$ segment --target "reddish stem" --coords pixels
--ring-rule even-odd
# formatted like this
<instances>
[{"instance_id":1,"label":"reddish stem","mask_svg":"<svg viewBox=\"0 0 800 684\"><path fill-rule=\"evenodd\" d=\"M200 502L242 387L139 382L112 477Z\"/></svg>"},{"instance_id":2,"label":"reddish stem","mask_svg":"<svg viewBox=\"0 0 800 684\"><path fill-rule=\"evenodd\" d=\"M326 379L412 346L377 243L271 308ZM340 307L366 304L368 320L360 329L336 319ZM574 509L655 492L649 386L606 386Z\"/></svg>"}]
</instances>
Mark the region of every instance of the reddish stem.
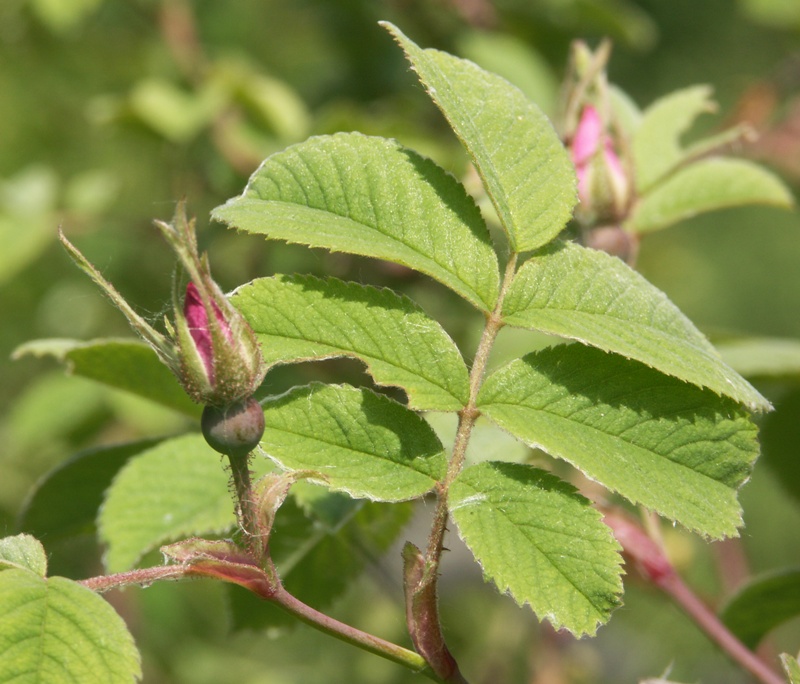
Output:
<instances>
[{"instance_id":1,"label":"reddish stem","mask_svg":"<svg viewBox=\"0 0 800 684\"><path fill-rule=\"evenodd\" d=\"M769 667L730 632L713 611L684 583L659 546L633 521L625 516L615 513L606 513L604 521L611 528L626 554L634 561L645 578L669 595L726 654L763 684L785 684L783 678Z\"/></svg>"}]
</instances>

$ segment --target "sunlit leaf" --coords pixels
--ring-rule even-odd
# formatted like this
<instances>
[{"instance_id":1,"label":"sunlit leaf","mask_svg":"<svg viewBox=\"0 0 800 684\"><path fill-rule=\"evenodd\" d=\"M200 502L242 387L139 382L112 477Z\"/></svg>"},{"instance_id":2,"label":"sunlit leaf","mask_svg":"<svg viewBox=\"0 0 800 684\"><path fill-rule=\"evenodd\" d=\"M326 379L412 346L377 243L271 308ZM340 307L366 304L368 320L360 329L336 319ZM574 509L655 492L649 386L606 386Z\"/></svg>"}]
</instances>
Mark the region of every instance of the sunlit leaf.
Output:
<instances>
[{"instance_id":1,"label":"sunlit leaf","mask_svg":"<svg viewBox=\"0 0 800 684\"><path fill-rule=\"evenodd\" d=\"M539 617L548 619L557 628L564 627L577 635L594 633L599 623L605 622L618 604L622 588L620 547L601 517L575 489L551 474L528 466L508 463L488 462L464 469L454 482L449 497L451 514L462 537L482 566L485 576L495 582L500 591L510 593L519 604L529 603Z\"/></svg>"},{"instance_id":2,"label":"sunlit leaf","mask_svg":"<svg viewBox=\"0 0 800 684\"><path fill-rule=\"evenodd\" d=\"M28 570L37 574L42 577L46 577L47 569L47 557L40 541L28 534L19 534L0 539L0 570L14 568Z\"/></svg>"},{"instance_id":3,"label":"sunlit leaf","mask_svg":"<svg viewBox=\"0 0 800 684\"><path fill-rule=\"evenodd\" d=\"M411 301L392 292L331 279L324 280L300 276L257 279L239 289L233 297L233 302L245 316L261 342L265 363L272 364L351 355L364 361L377 384L399 386L408 393L410 407L421 410L458 410L466 404L468 395L468 374L460 352L444 330Z\"/></svg>"},{"instance_id":4,"label":"sunlit leaf","mask_svg":"<svg viewBox=\"0 0 800 684\"><path fill-rule=\"evenodd\" d=\"M65 364L71 374L88 378L115 388L133 393L190 416L199 416L202 408L191 401L172 373L159 359L150 346L137 340L111 339L101 339L87 342L59 339L42 339L26 343L15 350L14 359L29 355L40 358L50 356Z\"/></svg>"},{"instance_id":5,"label":"sunlit leaf","mask_svg":"<svg viewBox=\"0 0 800 684\"><path fill-rule=\"evenodd\" d=\"M642 233L659 229L708 211L737 206L754 204L788 208L793 205L792 195L785 185L772 173L752 162L739 159L711 158L686 166L644 195L638 203L625 226L631 230Z\"/></svg>"},{"instance_id":6,"label":"sunlit leaf","mask_svg":"<svg viewBox=\"0 0 800 684\"><path fill-rule=\"evenodd\" d=\"M0 573L0 682L4 684L68 683L95 684L129 684L141 678L139 655L124 622L106 600L75 582L61 577L47 579L27 570L11 569Z\"/></svg>"},{"instance_id":7,"label":"sunlit leaf","mask_svg":"<svg viewBox=\"0 0 800 684\"><path fill-rule=\"evenodd\" d=\"M212 217L238 229L280 240L389 260L419 271L437 279L479 308L491 310L497 297L499 278L497 262L487 229L473 200L456 180L430 160L390 140L353 133L315 137L269 157L251 177L243 194L212 211Z\"/></svg>"},{"instance_id":8,"label":"sunlit leaf","mask_svg":"<svg viewBox=\"0 0 800 684\"><path fill-rule=\"evenodd\" d=\"M569 219L576 201L575 174L571 161L548 119L520 90L501 77L483 70L473 63L433 49L422 49L391 24L383 22L401 46L431 98L439 108L466 149L486 188L514 251L521 252L537 248L549 242L562 230Z\"/></svg>"},{"instance_id":9,"label":"sunlit leaf","mask_svg":"<svg viewBox=\"0 0 800 684\"><path fill-rule=\"evenodd\" d=\"M749 419L747 413L734 402L662 374L639 363L575 343L533 353L502 368L487 379L478 397L478 407L485 415L528 444L574 464L590 478L620 494L692 529L714 538L735 535L741 523L741 510L736 494L749 475L757 454L756 427Z\"/></svg>"},{"instance_id":10,"label":"sunlit leaf","mask_svg":"<svg viewBox=\"0 0 800 684\"><path fill-rule=\"evenodd\" d=\"M296 389L264 404L266 425L261 445L268 455L286 469L317 471L331 488L347 492L355 497L384 501L400 501L415 498L427 492L444 476L446 464L441 444L432 429L422 418L399 403L366 389L316 384Z\"/></svg>"},{"instance_id":11,"label":"sunlit leaf","mask_svg":"<svg viewBox=\"0 0 800 684\"><path fill-rule=\"evenodd\" d=\"M572 243L555 243L527 261L519 270L503 304L503 321L509 325L529 328L562 336L634 359L663 372L737 400L754 410L767 410L771 405L752 386L724 363L712 345L665 295L619 259Z\"/></svg>"},{"instance_id":12,"label":"sunlit leaf","mask_svg":"<svg viewBox=\"0 0 800 684\"><path fill-rule=\"evenodd\" d=\"M181 537L226 531L235 524L234 505L229 491L228 480L220 455L209 447L201 435L188 435L164 441L134 458L118 473L109 489L98 520L99 536L108 546L104 561L109 572L119 572L131 569L142 555L164 543Z\"/></svg>"}]
</instances>

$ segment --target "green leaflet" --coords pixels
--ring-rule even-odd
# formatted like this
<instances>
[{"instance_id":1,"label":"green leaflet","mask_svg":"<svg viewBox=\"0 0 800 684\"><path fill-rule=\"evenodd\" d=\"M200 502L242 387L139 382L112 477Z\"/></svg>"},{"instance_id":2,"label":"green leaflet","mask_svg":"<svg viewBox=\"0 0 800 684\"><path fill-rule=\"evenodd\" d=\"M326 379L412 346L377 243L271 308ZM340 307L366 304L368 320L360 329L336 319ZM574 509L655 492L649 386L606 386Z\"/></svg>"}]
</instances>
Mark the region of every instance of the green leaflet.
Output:
<instances>
[{"instance_id":1,"label":"green leaflet","mask_svg":"<svg viewBox=\"0 0 800 684\"><path fill-rule=\"evenodd\" d=\"M451 514L462 537L481 565L486 576L494 581L500 591L509 592L520 605L527 602L540 618L547 618L557 628L565 627L576 635L594 634L599 623L605 622L618 604L622 589L620 548L601 516L574 488L547 472L525 465L495 462L486 462L463 470L452 484L449 497Z\"/></svg>"},{"instance_id":2,"label":"green leaflet","mask_svg":"<svg viewBox=\"0 0 800 684\"><path fill-rule=\"evenodd\" d=\"M466 404L468 396L468 372L458 349L440 325L429 317L413 302L392 292L331 279L324 280L299 276L278 276L256 280L238 290L233 297L233 303L244 315L258 336L267 365L340 356L354 356L366 363L377 384L401 387L408 393L410 407L420 410L458 411Z\"/></svg>"},{"instance_id":3,"label":"green leaflet","mask_svg":"<svg viewBox=\"0 0 800 684\"><path fill-rule=\"evenodd\" d=\"M99 536L108 546L104 561L109 572L120 572L132 568L142 555L163 543L182 537L226 530L235 525L234 506L228 488L228 476L223 467L222 457L208 446L200 434L191 434L164 441L128 462L119 472L108 490L98 521Z\"/></svg>"},{"instance_id":4,"label":"green leaflet","mask_svg":"<svg viewBox=\"0 0 800 684\"><path fill-rule=\"evenodd\" d=\"M83 684L129 684L141 678L139 655L124 622L106 600L77 583L62 577L44 578L33 572L20 569L10 569L0 573L0 683L27 684L47 683L52 684L79 682Z\"/></svg>"},{"instance_id":5,"label":"green leaflet","mask_svg":"<svg viewBox=\"0 0 800 684\"><path fill-rule=\"evenodd\" d=\"M433 49L421 49L392 24L382 22L400 44L432 100L439 108L466 149L480 176L508 237L513 252L536 249L556 237L570 219L576 200L575 175L571 161L548 119L521 91L499 76L483 70L473 63Z\"/></svg>"},{"instance_id":6,"label":"green leaflet","mask_svg":"<svg viewBox=\"0 0 800 684\"><path fill-rule=\"evenodd\" d=\"M67 366L69 373L96 381L112 387L130 392L192 417L199 416L202 408L190 400L172 373L159 359L151 347L135 339L102 339L86 342L58 339L47 339L28 342L14 351L14 359L28 354L37 357L51 356Z\"/></svg>"},{"instance_id":7,"label":"green leaflet","mask_svg":"<svg viewBox=\"0 0 800 684\"><path fill-rule=\"evenodd\" d=\"M38 483L27 499L18 519L19 528L44 539L49 543L84 533L95 533L95 522L106 490L119 470L131 459L158 443L153 439L131 443L100 447L83 451L75 455L49 472Z\"/></svg>"},{"instance_id":8,"label":"green leaflet","mask_svg":"<svg viewBox=\"0 0 800 684\"><path fill-rule=\"evenodd\" d=\"M752 162L736 159L710 158L692 164L679 170L642 197L625 225L634 232L643 233L660 229L701 213L723 208L752 204L757 204L788 208L793 205L793 198L790 192L777 176Z\"/></svg>"},{"instance_id":9,"label":"green leaflet","mask_svg":"<svg viewBox=\"0 0 800 684\"><path fill-rule=\"evenodd\" d=\"M532 257L519 270L503 304L503 321L509 325L533 329L562 336L634 359L665 373L732 398L755 410L769 410L770 404L751 385L725 364L711 344L663 293L617 258L570 243L555 243Z\"/></svg>"},{"instance_id":10,"label":"green leaflet","mask_svg":"<svg viewBox=\"0 0 800 684\"><path fill-rule=\"evenodd\" d=\"M636 362L575 343L533 353L502 368L487 379L478 397L478 408L493 421L531 446L538 446L554 456L562 458L608 488L694 530L714 538L735 535L742 520L736 492L747 479L758 452L755 427L744 410L729 400L662 374Z\"/></svg>"},{"instance_id":11,"label":"green leaflet","mask_svg":"<svg viewBox=\"0 0 800 684\"><path fill-rule=\"evenodd\" d=\"M788 678L789 684L800 684L800 662L794 657L786 653L780 655L781 662Z\"/></svg>"},{"instance_id":12,"label":"green leaflet","mask_svg":"<svg viewBox=\"0 0 800 684\"><path fill-rule=\"evenodd\" d=\"M685 153L680 139L699 115L714 110L714 104L711 98L711 87L704 85L697 85L674 92L657 100L646 109L642 119L633 137L632 148L638 193L645 193L656 183L684 161Z\"/></svg>"},{"instance_id":13,"label":"green leaflet","mask_svg":"<svg viewBox=\"0 0 800 684\"><path fill-rule=\"evenodd\" d=\"M317 471L331 489L348 492L353 497L384 501L402 501L418 497L430 490L445 475L446 461L441 444L430 426L419 416L401 404L369 390L343 386L314 384L296 389L264 404L266 426L261 446L272 459L287 469Z\"/></svg>"},{"instance_id":14,"label":"green leaflet","mask_svg":"<svg viewBox=\"0 0 800 684\"><path fill-rule=\"evenodd\" d=\"M437 279L483 311L493 309L499 286L498 264L487 229L475 204L458 181L431 161L391 140L352 133L334 135L315 137L269 157L251 177L243 194L212 211L212 217L239 229L277 239L383 259L405 265Z\"/></svg>"},{"instance_id":15,"label":"green leaflet","mask_svg":"<svg viewBox=\"0 0 800 684\"><path fill-rule=\"evenodd\" d=\"M756 577L740 588L723 609L720 616L725 625L750 649L755 649L769 631L786 621L800 615L800 570L792 569Z\"/></svg>"},{"instance_id":16,"label":"green leaflet","mask_svg":"<svg viewBox=\"0 0 800 684\"><path fill-rule=\"evenodd\" d=\"M33 572L42 577L47 575L47 556L41 543L34 537L26 533L0 539L0 571L11 568L23 569Z\"/></svg>"}]
</instances>

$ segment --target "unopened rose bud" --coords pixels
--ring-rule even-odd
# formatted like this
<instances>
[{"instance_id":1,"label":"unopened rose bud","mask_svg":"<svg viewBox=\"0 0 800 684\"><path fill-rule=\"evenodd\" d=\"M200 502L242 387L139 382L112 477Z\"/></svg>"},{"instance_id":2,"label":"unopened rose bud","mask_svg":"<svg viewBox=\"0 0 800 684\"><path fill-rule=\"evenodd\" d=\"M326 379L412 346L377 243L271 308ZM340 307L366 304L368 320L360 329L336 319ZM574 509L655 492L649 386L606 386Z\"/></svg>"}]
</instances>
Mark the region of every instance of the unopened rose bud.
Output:
<instances>
[{"instance_id":1,"label":"unopened rose bud","mask_svg":"<svg viewBox=\"0 0 800 684\"><path fill-rule=\"evenodd\" d=\"M578 218L585 223L598 223L621 220L629 207L631 185L627 174L614 148L613 141L607 130L605 123L594 106L586 105L583 109L570 145L570 149L578 180L578 192L581 203L578 209Z\"/></svg>"},{"instance_id":2,"label":"unopened rose bud","mask_svg":"<svg viewBox=\"0 0 800 684\"><path fill-rule=\"evenodd\" d=\"M189 279L183 300L173 291L174 323L166 322L167 334L162 334L141 317L100 273L62 234L60 238L73 259L105 292L126 317L133 328L154 350L159 357L173 372L189 396L198 403L224 408L250 399L264 378L265 369L258 341L252 329L239 311L234 308L211 277L206 257L198 254L193 222L187 220L181 204L171 224L155 222L176 253Z\"/></svg>"}]
</instances>

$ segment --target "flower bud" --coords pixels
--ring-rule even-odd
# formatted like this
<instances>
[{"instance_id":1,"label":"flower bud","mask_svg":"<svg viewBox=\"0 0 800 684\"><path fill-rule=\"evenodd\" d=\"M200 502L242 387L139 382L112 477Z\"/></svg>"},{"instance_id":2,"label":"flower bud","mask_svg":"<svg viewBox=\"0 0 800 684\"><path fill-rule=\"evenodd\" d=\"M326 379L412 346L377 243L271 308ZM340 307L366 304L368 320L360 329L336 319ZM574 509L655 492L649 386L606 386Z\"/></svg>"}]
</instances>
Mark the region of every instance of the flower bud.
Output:
<instances>
[{"instance_id":1,"label":"flower bud","mask_svg":"<svg viewBox=\"0 0 800 684\"><path fill-rule=\"evenodd\" d=\"M193 221L187 221L183 205L179 205L172 223L155 222L175 252L190 280L181 301L175 288L173 292L174 325L166 320L167 336L156 330L136 312L119 293L81 253L60 233L60 239L73 259L105 292L126 317L133 328L154 350L159 357L174 373L186 392L194 401L217 407L226 407L248 400L258 388L266 372L258 341L252 329L239 311L235 309L211 277L207 258L198 254Z\"/></svg>"},{"instance_id":2,"label":"flower bud","mask_svg":"<svg viewBox=\"0 0 800 684\"><path fill-rule=\"evenodd\" d=\"M615 151L611 138L606 130L605 124L594 106L586 105L583 109L575 132L570 145L570 150L578 180L578 193L581 204L578 210L578 216L584 223L596 223L608 221L618 221L623 218L627 210L630 197L630 182L621 162Z\"/></svg>"}]
</instances>

